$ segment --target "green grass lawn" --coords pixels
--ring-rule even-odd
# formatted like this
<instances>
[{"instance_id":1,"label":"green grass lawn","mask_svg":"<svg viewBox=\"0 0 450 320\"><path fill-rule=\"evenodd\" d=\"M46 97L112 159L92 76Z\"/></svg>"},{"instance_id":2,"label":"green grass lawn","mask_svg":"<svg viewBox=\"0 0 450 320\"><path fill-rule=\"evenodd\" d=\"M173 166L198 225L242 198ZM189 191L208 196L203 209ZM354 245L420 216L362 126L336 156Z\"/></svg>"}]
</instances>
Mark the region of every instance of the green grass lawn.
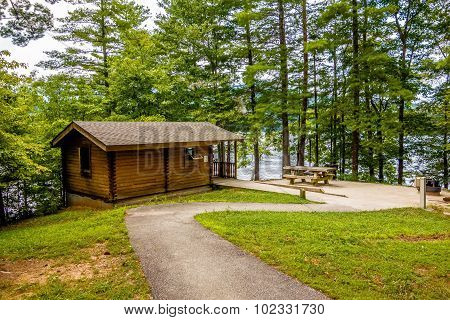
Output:
<instances>
[{"instance_id":1,"label":"green grass lawn","mask_svg":"<svg viewBox=\"0 0 450 320\"><path fill-rule=\"evenodd\" d=\"M109 210L67 210L56 214L31 219L0 229L0 272L0 299L149 299L150 292L139 263L130 244L124 220L124 208Z\"/></svg>"},{"instance_id":2,"label":"green grass lawn","mask_svg":"<svg viewBox=\"0 0 450 320\"><path fill-rule=\"evenodd\" d=\"M55 214L26 220L0 229L0 299L145 299L150 297L148 286L129 241L124 219L126 207L107 210L97 210L83 209L65 210ZM309 202L293 195L241 189L225 188L219 190L197 194L175 197L160 196L154 198L149 204L188 202L262 202L285 203L305 203Z\"/></svg>"},{"instance_id":3,"label":"green grass lawn","mask_svg":"<svg viewBox=\"0 0 450 320\"><path fill-rule=\"evenodd\" d=\"M201 214L195 217L201 224L280 270L323 292L332 298L343 299L450 299L450 218L440 213L409 208L411 209L396 209L373 212L326 213L236 212L218 212Z\"/></svg>"},{"instance_id":4,"label":"green grass lawn","mask_svg":"<svg viewBox=\"0 0 450 320\"><path fill-rule=\"evenodd\" d=\"M212 191L189 195L174 197L163 196L155 197L149 204L193 202L246 202L263 203L298 204L313 203L305 199L303 199L296 195L262 191L238 188L221 187L219 189Z\"/></svg>"}]
</instances>

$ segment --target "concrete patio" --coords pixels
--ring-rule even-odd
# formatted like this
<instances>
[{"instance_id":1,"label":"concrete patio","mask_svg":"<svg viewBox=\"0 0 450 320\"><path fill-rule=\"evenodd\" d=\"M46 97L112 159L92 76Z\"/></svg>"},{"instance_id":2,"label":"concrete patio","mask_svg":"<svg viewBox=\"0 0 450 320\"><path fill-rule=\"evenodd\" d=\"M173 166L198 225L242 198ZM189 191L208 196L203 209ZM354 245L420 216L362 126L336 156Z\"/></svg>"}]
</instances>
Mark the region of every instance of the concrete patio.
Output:
<instances>
[{"instance_id":1,"label":"concrete patio","mask_svg":"<svg viewBox=\"0 0 450 320\"><path fill-rule=\"evenodd\" d=\"M332 181L330 185L319 184L324 193L311 192L307 192L307 199L314 201L323 202L332 205L350 207L356 210L378 210L391 208L412 207L419 207L419 194L416 188L407 186L398 186L382 184L345 181ZM292 188L287 180L274 180L257 182L232 179L215 178L214 183L218 185L225 186L292 194L299 195L299 189ZM429 206L436 205L443 206L449 211L449 205L443 202L443 198L450 195L448 191L442 191L441 196L427 196L427 201Z\"/></svg>"}]
</instances>

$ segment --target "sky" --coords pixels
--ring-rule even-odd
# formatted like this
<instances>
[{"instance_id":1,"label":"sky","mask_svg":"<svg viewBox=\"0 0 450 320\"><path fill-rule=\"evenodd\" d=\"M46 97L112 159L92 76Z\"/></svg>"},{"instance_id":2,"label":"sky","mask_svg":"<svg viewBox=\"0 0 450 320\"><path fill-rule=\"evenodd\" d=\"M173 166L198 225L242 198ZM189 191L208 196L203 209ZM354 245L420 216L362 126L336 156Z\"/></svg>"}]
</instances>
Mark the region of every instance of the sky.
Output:
<instances>
[{"instance_id":1,"label":"sky","mask_svg":"<svg viewBox=\"0 0 450 320\"><path fill-rule=\"evenodd\" d=\"M40 74L45 74L46 72L40 68L35 66L39 62L46 59L45 51L56 50L60 50L64 49L64 44L53 39L51 31L48 31L43 38L32 41L25 47L20 47L15 45L8 39L0 38L0 50L6 50L11 53L10 60L14 60L19 62L24 63L28 66L28 70L22 70L26 73L36 71ZM150 20L146 24L150 29L153 25L152 21L161 10L157 4L157 0L135 0L136 3L147 6L150 10L151 16ZM67 13L69 11L75 7L62 1L54 5L48 5L52 10L54 17L54 19L64 17ZM36 0L30 2L45 2L42 0Z\"/></svg>"}]
</instances>

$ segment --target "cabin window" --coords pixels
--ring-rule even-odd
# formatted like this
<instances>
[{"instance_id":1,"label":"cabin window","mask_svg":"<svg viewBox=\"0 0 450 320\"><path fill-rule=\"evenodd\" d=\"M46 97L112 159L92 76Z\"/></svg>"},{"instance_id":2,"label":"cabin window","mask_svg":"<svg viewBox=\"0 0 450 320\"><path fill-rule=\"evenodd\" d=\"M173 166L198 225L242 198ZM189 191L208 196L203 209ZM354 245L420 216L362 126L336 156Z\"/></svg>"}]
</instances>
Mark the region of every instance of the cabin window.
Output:
<instances>
[{"instance_id":1,"label":"cabin window","mask_svg":"<svg viewBox=\"0 0 450 320\"><path fill-rule=\"evenodd\" d=\"M195 156L195 148L185 148L185 154L187 159L190 160L194 160Z\"/></svg>"},{"instance_id":2,"label":"cabin window","mask_svg":"<svg viewBox=\"0 0 450 320\"><path fill-rule=\"evenodd\" d=\"M90 147L80 147L79 150L80 162L80 166L81 176L86 177L91 177L91 152Z\"/></svg>"}]
</instances>

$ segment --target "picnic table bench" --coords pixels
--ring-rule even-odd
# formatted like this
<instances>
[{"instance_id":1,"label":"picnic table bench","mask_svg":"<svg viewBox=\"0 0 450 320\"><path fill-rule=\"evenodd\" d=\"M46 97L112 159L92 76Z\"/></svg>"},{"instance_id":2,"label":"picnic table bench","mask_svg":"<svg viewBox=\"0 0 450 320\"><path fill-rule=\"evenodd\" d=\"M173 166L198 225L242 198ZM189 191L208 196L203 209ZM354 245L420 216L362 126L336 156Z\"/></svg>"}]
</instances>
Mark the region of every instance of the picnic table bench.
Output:
<instances>
[{"instance_id":1,"label":"picnic table bench","mask_svg":"<svg viewBox=\"0 0 450 320\"><path fill-rule=\"evenodd\" d=\"M306 182L307 178L314 185L316 185L322 181L326 184L329 184L329 180L331 180L335 176L336 168L330 167L319 167L297 166L284 166L283 169L283 178L289 180L292 185L295 183L295 180L299 179L303 182Z\"/></svg>"}]
</instances>

